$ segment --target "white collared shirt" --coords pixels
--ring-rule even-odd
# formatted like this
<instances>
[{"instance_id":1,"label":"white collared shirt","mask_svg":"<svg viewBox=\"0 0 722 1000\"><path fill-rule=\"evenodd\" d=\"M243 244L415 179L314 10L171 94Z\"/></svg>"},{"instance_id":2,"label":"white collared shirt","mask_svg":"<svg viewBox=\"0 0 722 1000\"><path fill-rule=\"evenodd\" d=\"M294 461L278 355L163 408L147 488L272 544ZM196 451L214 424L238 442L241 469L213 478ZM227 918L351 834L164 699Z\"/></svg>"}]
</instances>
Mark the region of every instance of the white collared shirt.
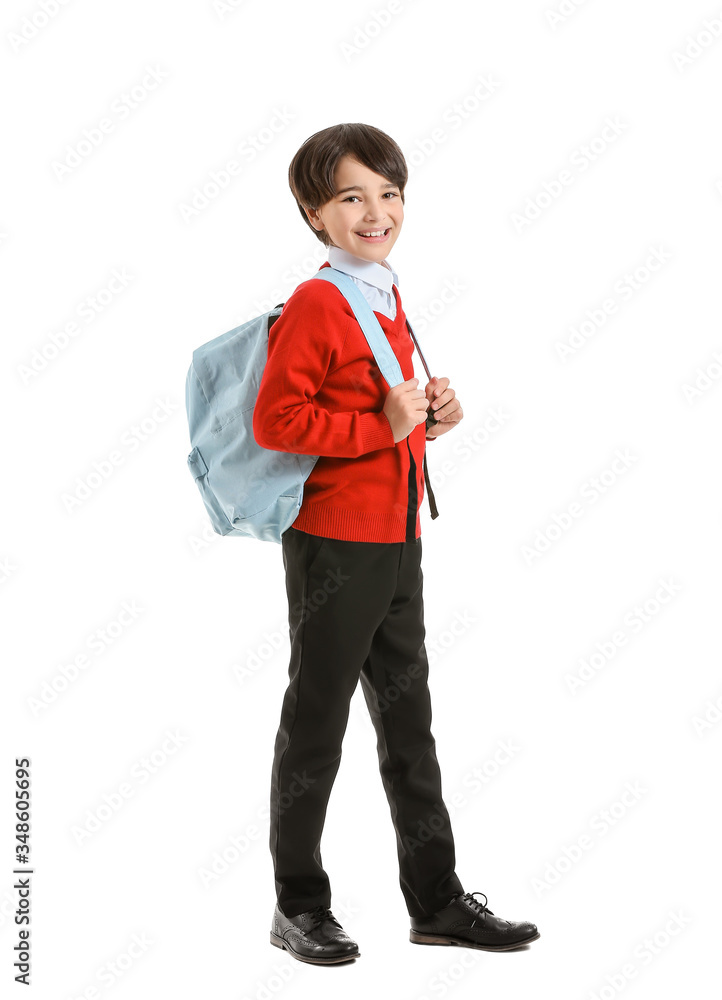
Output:
<instances>
[{"instance_id":1,"label":"white collared shirt","mask_svg":"<svg viewBox=\"0 0 722 1000\"><path fill-rule=\"evenodd\" d=\"M393 284L398 285L398 276L392 268L381 263L365 260L335 246L330 246L328 260L331 267L349 275L356 283L373 309L393 320L396 316L396 301L392 289Z\"/></svg>"}]
</instances>

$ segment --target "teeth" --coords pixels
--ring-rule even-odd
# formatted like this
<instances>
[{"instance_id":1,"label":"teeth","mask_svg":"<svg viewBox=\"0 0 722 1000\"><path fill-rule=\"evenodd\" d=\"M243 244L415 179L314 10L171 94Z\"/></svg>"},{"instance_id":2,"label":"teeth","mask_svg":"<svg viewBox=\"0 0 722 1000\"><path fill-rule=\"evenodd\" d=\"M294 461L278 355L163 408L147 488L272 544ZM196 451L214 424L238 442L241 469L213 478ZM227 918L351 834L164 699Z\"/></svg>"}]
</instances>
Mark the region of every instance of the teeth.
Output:
<instances>
[{"instance_id":1,"label":"teeth","mask_svg":"<svg viewBox=\"0 0 722 1000\"><path fill-rule=\"evenodd\" d=\"M359 233L359 235L364 236L382 236L387 231L385 230L381 230L383 231L378 231L363 233Z\"/></svg>"}]
</instances>

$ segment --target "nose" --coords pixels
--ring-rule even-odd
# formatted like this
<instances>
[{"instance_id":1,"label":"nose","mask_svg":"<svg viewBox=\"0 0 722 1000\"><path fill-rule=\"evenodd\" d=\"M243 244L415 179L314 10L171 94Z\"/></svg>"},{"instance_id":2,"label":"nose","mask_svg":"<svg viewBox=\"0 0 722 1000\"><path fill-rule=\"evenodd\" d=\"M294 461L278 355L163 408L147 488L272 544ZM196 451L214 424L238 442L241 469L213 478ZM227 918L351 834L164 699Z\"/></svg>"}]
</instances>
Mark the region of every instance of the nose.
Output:
<instances>
[{"instance_id":1,"label":"nose","mask_svg":"<svg viewBox=\"0 0 722 1000\"><path fill-rule=\"evenodd\" d=\"M373 205L369 205L365 217L366 221L375 221L381 218L385 217L385 208L376 206L375 210Z\"/></svg>"}]
</instances>

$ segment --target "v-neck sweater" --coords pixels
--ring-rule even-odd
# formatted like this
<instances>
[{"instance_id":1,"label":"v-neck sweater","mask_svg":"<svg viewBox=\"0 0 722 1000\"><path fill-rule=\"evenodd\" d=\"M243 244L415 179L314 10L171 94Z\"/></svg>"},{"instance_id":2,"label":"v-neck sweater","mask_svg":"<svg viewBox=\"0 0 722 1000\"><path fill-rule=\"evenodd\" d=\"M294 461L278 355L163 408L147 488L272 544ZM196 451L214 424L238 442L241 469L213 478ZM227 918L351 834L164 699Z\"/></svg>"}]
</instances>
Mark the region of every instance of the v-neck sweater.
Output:
<instances>
[{"instance_id":1,"label":"v-neck sweater","mask_svg":"<svg viewBox=\"0 0 722 1000\"><path fill-rule=\"evenodd\" d=\"M408 436L395 444L390 423L382 410L389 390L352 309L339 289L329 282L309 279L296 287L269 331L268 354L253 414L253 431L257 444L270 450L320 456L304 485L301 509L291 527L335 539L380 542L415 541L421 534L419 511L424 495L423 459L426 445L425 422L415 426ZM413 347L397 285L393 286L397 312L394 320L377 311L376 316L398 360L405 381L414 377L412 358Z\"/></svg>"}]
</instances>

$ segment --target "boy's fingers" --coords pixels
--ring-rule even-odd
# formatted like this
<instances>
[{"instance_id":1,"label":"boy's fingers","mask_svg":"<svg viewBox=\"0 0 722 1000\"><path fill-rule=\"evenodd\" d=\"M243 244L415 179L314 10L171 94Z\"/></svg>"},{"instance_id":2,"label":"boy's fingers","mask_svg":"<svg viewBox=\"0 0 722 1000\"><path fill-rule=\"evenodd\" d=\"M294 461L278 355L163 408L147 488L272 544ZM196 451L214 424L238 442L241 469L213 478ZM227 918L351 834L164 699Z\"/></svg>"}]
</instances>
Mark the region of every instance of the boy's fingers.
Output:
<instances>
[{"instance_id":1,"label":"boy's fingers","mask_svg":"<svg viewBox=\"0 0 722 1000\"><path fill-rule=\"evenodd\" d=\"M454 398L450 393L444 392L433 400L431 403L432 409L437 410L441 408L449 402Z\"/></svg>"},{"instance_id":2,"label":"boy's fingers","mask_svg":"<svg viewBox=\"0 0 722 1000\"><path fill-rule=\"evenodd\" d=\"M441 419L450 420L458 420L463 414L462 408L456 399L453 399L444 409ZM438 413L434 415L438 417Z\"/></svg>"}]
</instances>

